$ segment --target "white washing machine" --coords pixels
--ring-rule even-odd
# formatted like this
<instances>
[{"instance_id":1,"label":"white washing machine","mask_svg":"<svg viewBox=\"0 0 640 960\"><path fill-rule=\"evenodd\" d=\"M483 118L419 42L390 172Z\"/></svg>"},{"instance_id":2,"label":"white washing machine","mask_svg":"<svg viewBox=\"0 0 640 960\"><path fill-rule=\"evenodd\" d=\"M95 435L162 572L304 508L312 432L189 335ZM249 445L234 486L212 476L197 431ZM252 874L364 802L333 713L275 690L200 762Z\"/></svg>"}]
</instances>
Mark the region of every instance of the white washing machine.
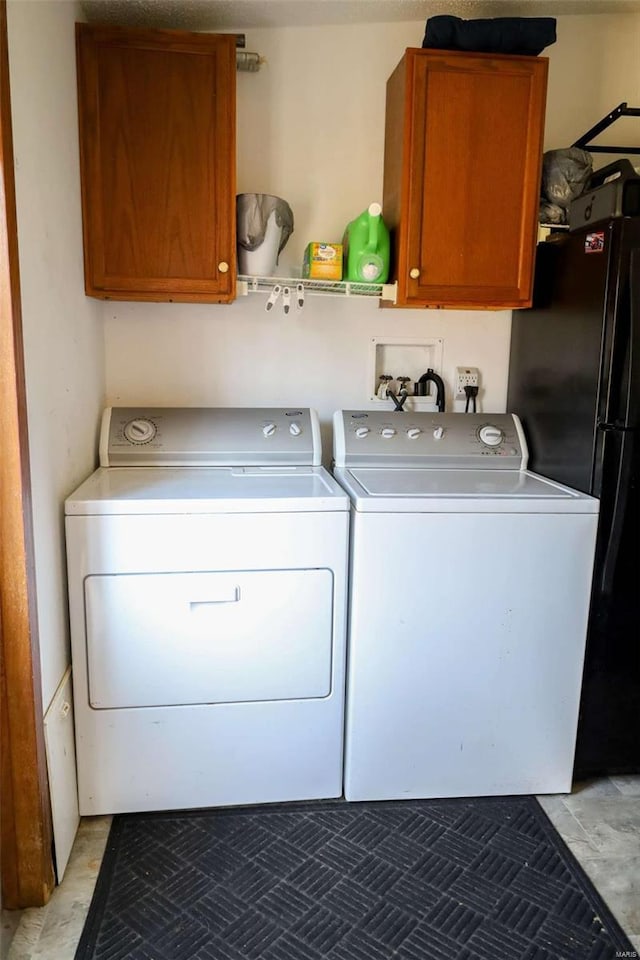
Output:
<instances>
[{"instance_id":1,"label":"white washing machine","mask_svg":"<svg viewBox=\"0 0 640 960\"><path fill-rule=\"evenodd\" d=\"M407 413L340 411L334 417L334 475L351 496L350 608L345 753L345 795L348 800L391 799L559 792L570 791L598 511L598 501L527 471L527 448L518 418L510 415Z\"/></svg>"},{"instance_id":2,"label":"white washing machine","mask_svg":"<svg viewBox=\"0 0 640 960\"><path fill-rule=\"evenodd\" d=\"M320 463L320 433L316 414L308 409L111 409L103 417L100 446L101 467L65 501L80 813L84 815L336 797L342 793L344 680L349 499Z\"/></svg>"}]
</instances>

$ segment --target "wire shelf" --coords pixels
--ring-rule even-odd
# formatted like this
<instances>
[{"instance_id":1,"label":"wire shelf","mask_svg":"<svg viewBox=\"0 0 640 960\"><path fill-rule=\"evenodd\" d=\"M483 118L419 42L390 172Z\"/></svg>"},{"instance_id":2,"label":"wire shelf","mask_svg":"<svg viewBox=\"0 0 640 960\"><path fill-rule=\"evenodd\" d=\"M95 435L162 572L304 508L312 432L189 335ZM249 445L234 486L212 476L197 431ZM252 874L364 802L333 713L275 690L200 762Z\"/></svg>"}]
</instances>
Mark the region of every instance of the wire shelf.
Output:
<instances>
[{"instance_id":1,"label":"wire shelf","mask_svg":"<svg viewBox=\"0 0 640 960\"><path fill-rule=\"evenodd\" d=\"M265 277L242 275L238 277L237 291L238 295L247 295L251 293L269 293L278 284L282 287L289 287L293 295L298 285L302 285L306 294L340 297L369 297L396 303L397 284L383 284L298 278Z\"/></svg>"}]
</instances>

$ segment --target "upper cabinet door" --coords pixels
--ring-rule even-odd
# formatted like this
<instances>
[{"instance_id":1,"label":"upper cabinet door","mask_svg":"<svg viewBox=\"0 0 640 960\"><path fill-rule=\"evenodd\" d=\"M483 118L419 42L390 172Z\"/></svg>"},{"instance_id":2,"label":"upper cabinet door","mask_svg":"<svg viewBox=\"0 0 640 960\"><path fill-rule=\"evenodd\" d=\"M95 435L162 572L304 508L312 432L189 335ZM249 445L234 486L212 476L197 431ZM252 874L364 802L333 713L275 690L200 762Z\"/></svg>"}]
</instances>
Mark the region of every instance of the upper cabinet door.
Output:
<instances>
[{"instance_id":1,"label":"upper cabinet door","mask_svg":"<svg viewBox=\"0 0 640 960\"><path fill-rule=\"evenodd\" d=\"M235 297L235 36L131 29L76 24L85 274L86 294L97 297L130 300L227 302Z\"/></svg>"},{"instance_id":2,"label":"upper cabinet door","mask_svg":"<svg viewBox=\"0 0 640 960\"><path fill-rule=\"evenodd\" d=\"M385 155L384 217L393 231L399 305L498 308L530 306L533 268L537 229L547 70L547 59L409 49L388 83Z\"/></svg>"}]
</instances>

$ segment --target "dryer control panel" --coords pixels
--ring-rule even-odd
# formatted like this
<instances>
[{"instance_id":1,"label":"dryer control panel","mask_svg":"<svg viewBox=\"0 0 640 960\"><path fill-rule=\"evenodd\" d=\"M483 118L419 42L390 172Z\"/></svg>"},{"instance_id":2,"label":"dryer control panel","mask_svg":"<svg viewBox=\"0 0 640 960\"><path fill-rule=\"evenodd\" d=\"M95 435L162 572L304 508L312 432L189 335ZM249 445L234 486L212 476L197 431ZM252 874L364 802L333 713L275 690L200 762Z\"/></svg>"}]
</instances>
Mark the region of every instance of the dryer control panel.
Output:
<instances>
[{"instance_id":1,"label":"dryer control panel","mask_svg":"<svg viewBox=\"0 0 640 960\"><path fill-rule=\"evenodd\" d=\"M407 466L454 469L458 468L526 470L528 456L527 444L518 417L512 414L469 414L356 410L342 410L334 414L334 462L336 466Z\"/></svg>"},{"instance_id":2,"label":"dryer control panel","mask_svg":"<svg viewBox=\"0 0 640 960\"><path fill-rule=\"evenodd\" d=\"M316 412L308 408L229 408L109 407L103 413L100 441L100 466L275 466L318 466L321 462L321 444L319 422Z\"/></svg>"}]
</instances>

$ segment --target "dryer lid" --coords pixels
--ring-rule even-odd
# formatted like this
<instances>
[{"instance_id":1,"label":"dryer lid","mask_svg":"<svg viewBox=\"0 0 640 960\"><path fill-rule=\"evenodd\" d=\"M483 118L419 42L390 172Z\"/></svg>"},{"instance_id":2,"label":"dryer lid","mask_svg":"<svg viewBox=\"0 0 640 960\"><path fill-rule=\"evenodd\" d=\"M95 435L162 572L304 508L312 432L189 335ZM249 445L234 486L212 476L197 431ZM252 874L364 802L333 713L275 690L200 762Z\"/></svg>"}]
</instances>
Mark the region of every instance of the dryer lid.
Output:
<instances>
[{"instance_id":1,"label":"dryer lid","mask_svg":"<svg viewBox=\"0 0 640 960\"><path fill-rule=\"evenodd\" d=\"M323 467L283 467L123 467L99 468L65 501L66 515L102 515L279 512L346 511L349 507L349 498Z\"/></svg>"}]
</instances>

